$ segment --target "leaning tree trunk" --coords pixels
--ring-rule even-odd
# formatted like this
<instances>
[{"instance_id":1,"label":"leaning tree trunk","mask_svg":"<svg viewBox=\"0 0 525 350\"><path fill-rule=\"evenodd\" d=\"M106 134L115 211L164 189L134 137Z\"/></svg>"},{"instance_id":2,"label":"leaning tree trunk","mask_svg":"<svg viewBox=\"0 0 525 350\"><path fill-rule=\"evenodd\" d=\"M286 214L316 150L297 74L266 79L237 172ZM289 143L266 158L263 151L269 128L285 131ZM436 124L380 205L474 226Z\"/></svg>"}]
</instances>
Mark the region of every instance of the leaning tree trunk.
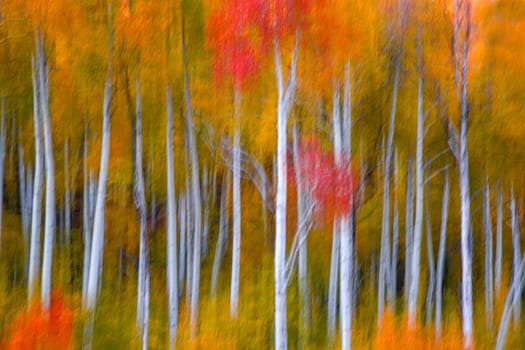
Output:
<instances>
[{"instance_id":1,"label":"leaning tree trunk","mask_svg":"<svg viewBox=\"0 0 525 350\"><path fill-rule=\"evenodd\" d=\"M149 296L147 292L149 289L149 254L147 224L147 210L145 194L145 188L143 168L142 141L142 111L140 85L138 78L137 81L136 111L135 138L135 180L134 189L135 203L139 213L140 222L139 247L138 278L137 317L137 324L139 331L142 335L142 349L147 350L148 346L148 317L149 313L147 300Z\"/></svg>"},{"instance_id":2,"label":"leaning tree trunk","mask_svg":"<svg viewBox=\"0 0 525 350\"><path fill-rule=\"evenodd\" d=\"M100 271L102 267L104 240L104 227L105 215L106 193L106 187L108 175L109 152L110 142L110 119L112 95L112 34L110 34L110 54L107 77L105 86L103 113L102 147L95 208L90 263L88 285L86 298L87 302L86 306L89 311L93 312L95 308L97 299L97 295L99 288Z\"/></svg>"},{"instance_id":3,"label":"leaning tree trunk","mask_svg":"<svg viewBox=\"0 0 525 350\"><path fill-rule=\"evenodd\" d=\"M55 174L51 128L49 105L49 98L48 69L43 37L37 37L37 58L40 91L40 100L44 138L44 152L46 175L46 196L45 231L42 270L42 299L43 305L45 310L49 309L51 290L51 276L53 249L55 234L56 217L55 216Z\"/></svg>"},{"instance_id":4,"label":"leaning tree trunk","mask_svg":"<svg viewBox=\"0 0 525 350\"><path fill-rule=\"evenodd\" d=\"M39 81L37 78L38 73L35 58L32 58L33 101L34 107L33 114L35 145L35 162L34 181L32 201L31 232L31 236L28 275L28 301L32 300L40 268L41 234L41 216L43 173L43 157L41 132L42 128L41 120L40 105Z\"/></svg>"},{"instance_id":5,"label":"leaning tree trunk","mask_svg":"<svg viewBox=\"0 0 525 350\"><path fill-rule=\"evenodd\" d=\"M234 97L234 134L233 157L233 224L232 247L232 267L230 293L230 315L237 319L238 310L239 288L240 264L241 242L241 160L240 137L240 111L241 95L238 87L236 87Z\"/></svg>"},{"instance_id":6,"label":"leaning tree trunk","mask_svg":"<svg viewBox=\"0 0 525 350\"><path fill-rule=\"evenodd\" d=\"M169 330L169 349L174 349L176 340L178 321L178 278L177 274L178 270L177 261L177 229L176 200L174 180L173 139L173 110L171 92L169 85L166 92L167 100L167 132L166 136L167 176L167 263L168 316Z\"/></svg>"}]
</instances>

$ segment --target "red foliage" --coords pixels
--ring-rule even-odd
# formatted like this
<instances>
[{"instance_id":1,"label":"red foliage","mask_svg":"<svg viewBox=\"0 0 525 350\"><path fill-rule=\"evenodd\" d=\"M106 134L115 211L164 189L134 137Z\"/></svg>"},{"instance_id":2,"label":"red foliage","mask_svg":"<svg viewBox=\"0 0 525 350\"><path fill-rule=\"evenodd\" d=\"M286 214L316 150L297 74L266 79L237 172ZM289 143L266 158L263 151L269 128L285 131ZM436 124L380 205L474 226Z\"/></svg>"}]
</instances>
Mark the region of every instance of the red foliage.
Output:
<instances>
[{"instance_id":1,"label":"red foliage","mask_svg":"<svg viewBox=\"0 0 525 350\"><path fill-rule=\"evenodd\" d=\"M259 69L262 57L266 54L273 44L273 40L295 32L295 30L306 27L308 15L313 0L226 0L211 12L208 21L206 30L207 34L207 47L214 52L213 68L216 77L221 80L225 75L232 78L236 88L240 89L244 87L249 77L256 73Z\"/></svg>"},{"instance_id":2,"label":"red foliage","mask_svg":"<svg viewBox=\"0 0 525 350\"><path fill-rule=\"evenodd\" d=\"M51 303L48 312L44 311L41 304L36 302L31 305L28 310L23 309L11 325L11 336L3 347L5 349L19 350L46 349L73 349L73 312L66 304L60 292L54 291L51 298Z\"/></svg>"},{"instance_id":3,"label":"red foliage","mask_svg":"<svg viewBox=\"0 0 525 350\"><path fill-rule=\"evenodd\" d=\"M314 199L318 201L320 209L332 215L338 215L349 212L352 207L352 199L356 200L355 192L357 183L356 177L350 170L349 162L344 160L340 166L335 164L333 153L329 152L323 150L315 136L303 138L298 147L299 159L299 175L306 190L311 190L313 195ZM294 164L291 160L288 164Z\"/></svg>"},{"instance_id":4,"label":"red foliage","mask_svg":"<svg viewBox=\"0 0 525 350\"><path fill-rule=\"evenodd\" d=\"M258 71L260 64L260 56L264 50L265 44L260 34L258 19L265 1L257 0L227 0L219 7L213 10L209 17L206 30L208 41L207 46L214 52L214 62L213 66L215 75L220 81L226 75L232 77L236 88L243 88L248 78Z\"/></svg>"}]
</instances>

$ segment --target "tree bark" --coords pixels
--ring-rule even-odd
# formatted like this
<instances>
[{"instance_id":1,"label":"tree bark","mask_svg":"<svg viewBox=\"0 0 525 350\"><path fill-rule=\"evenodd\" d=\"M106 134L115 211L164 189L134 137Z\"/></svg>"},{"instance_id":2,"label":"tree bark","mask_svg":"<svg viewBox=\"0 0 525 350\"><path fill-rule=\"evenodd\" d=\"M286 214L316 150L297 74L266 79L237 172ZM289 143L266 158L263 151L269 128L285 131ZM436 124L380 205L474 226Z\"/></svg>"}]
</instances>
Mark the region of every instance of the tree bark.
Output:
<instances>
[{"instance_id":1,"label":"tree bark","mask_svg":"<svg viewBox=\"0 0 525 350\"><path fill-rule=\"evenodd\" d=\"M174 180L173 139L173 110L171 93L171 89L168 85L166 94L167 100L167 131L166 135L167 193L167 275L168 307L169 339L169 349L174 349L177 335L178 317L178 278L177 274L178 270L177 261L177 227L176 200Z\"/></svg>"},{"instance_id":2,"label":"tree bark","mask_svg":"<svg viewBox=\"0 0 525 350\"><path fill-rule=\"evenodd\" d=\"M503 193L501 183L500 181L498 185L497 210L496 237L496 245L495 268L495 285L496 295L499 295L501 288L502 261L503 239L502 240L503 219Z\"/></svg>"},{"instance_id":3,"label":"tree bark","mask_svg":"<svg viewBox=\"0 0 525 350\"><path fill-rule=\"evenodd\" d=\"M232 267L230 293L230 315L237 319L239 292L240 262L241 244L241 172L240 127L240 111L241 95L238 87L236 86L234 100L234 134L233 157L233 225L232 248Z\"/></svg>"}]
</instances>

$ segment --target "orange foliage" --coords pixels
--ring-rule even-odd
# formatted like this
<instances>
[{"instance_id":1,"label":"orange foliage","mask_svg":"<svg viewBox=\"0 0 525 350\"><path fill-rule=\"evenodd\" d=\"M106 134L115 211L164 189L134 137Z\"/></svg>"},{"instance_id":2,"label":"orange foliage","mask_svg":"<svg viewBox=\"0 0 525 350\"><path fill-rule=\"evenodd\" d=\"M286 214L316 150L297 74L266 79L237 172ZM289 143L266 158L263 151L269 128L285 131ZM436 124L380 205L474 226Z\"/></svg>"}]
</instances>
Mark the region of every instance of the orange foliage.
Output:
<instances>
[{"instance_id":1,"label":"orange foliage","mask_svg":"<svg viewBox=\"0 0 525 350\"><path fill-rule=\"evenodd\" d=\"M374 349L379 350L404 349L421 350L445 350L462 349L462 335L460 327L451 327L444 329L440 339L436 340L435 334L432 329L418 325L412 329L408 329L408 324L405 317L401 322L396 324L396 320L389 310L384 315L373 342Z\"/></svg>"},{"instance_id":2,"label":"orange foliage","mask_svg":"<svg viewBox=\"0 0 525 350\"><path fill-rule=\"evenodd\" d=\"M28 310L23 309L11 325L11 335L3 347L5 349L19 350L44 349L73 349L73 311L66 304L60 291L54 291L51 298L51 303L48 312L44 311L40 302L35 302L30 306Z\"/></svg>"}]
</instances>

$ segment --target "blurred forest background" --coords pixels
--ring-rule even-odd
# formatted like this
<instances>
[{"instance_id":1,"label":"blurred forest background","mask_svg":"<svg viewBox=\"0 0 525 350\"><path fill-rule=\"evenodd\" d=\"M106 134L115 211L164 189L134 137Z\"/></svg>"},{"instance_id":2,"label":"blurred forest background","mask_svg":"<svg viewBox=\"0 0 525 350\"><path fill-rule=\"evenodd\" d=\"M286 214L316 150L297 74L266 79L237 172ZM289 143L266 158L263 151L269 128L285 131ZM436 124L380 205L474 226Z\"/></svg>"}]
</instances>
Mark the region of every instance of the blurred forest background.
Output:
<instances>
[{"instance_id":1,"label":"blurred forest background","mask_svg":"<svg viewBox=\"0 0 525 350\"><path fill-rule=\"evenodd\" d=\"M525 267L521 229L525 207L525 44L525 2L521 0L125 0L119 1L79 0L0 0L0 202L0 347L9 349L108 348L179 349L352 348L393 349L524 348L525 341L521 316Z\"/></svg>"}]
</instances>

